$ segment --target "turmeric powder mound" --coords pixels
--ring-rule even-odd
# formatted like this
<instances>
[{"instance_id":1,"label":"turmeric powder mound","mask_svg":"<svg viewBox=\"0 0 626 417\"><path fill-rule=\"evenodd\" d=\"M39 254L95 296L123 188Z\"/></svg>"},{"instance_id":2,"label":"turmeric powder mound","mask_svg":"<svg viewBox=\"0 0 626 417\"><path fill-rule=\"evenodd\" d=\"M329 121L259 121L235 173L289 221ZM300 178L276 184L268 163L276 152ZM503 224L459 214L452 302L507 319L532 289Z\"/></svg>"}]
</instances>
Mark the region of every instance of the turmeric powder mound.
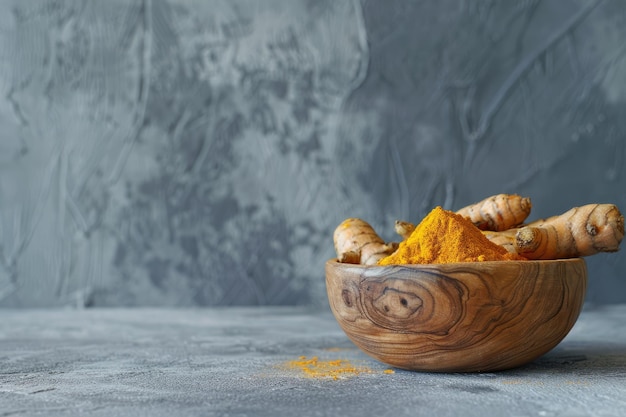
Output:
<instances>
[{"instance_id":1,"label":"turmeric powder mound","mask_svg":"<svg viewBox=\"0 0 626 417\"><path fill-rule=\"evenodd\" d=\"M302 371L307 377L316 378L327 378L337 380L344 377L357 375L363 373L372 373L371 369L364 367L360 368L356 367L346 360L319 360L318 357L307 358L306 356L302 356L297 360L290 361L286 364L288 369L297 369Z\"/></svg>"},{"instance_id":2,"label":"turmeric powder mound","mask_svg":"<svg viewBox=\"0 0 626 417\"><path fill-rule=\"evenodd\" d=\"M510 253L503 247L489 241L479 229L467 219L453 212L437 207L427 215L406 240L402 242L394 253L380 260L377 265L412 264L436 264L460 262L471 262L517 260L526 260L517 254Z\"/></svg>"}]
</instances>

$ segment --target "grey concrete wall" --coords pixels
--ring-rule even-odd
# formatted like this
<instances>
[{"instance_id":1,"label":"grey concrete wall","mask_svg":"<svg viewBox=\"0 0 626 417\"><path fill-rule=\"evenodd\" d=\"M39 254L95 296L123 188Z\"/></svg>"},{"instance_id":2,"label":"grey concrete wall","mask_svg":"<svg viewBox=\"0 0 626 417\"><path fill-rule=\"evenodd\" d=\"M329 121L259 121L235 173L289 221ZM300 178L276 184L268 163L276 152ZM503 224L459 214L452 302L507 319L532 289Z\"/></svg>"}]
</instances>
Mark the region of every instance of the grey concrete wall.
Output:
<instances>
[{"instance_id":1,"label":"grey concrete wall","mask_svg":"<svg viewBox=\"0 0 626 417\"><path fill-rule=\"evenodd\" d=\"M626 3L620 0L590 1L298 1L294 0L154 1L14 1L0 2L0 306L62 306L292 304L326 305L322 263L333 255L331 232L342 219L356 215L369 221L389 240L394 219L417 220L437 204L451 210L498 192L520 193L534 200L533 218L548 216L589 202L611 202L626 210L626 117ZM626 302L626 261L620 253L590 257L590 303Z\"/></svg>"}]
</instances>

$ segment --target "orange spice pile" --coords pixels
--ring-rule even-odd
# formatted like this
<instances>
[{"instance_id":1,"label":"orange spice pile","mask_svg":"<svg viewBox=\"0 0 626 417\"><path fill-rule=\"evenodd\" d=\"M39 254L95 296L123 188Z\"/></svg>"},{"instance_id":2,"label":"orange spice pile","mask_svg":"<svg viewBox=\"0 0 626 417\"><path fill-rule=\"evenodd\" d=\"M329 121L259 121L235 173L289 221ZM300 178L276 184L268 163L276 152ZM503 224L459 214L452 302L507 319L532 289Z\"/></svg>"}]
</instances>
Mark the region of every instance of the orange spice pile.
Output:
<instances>
[{"instance_id":1,"label":"orange spice pile","mask_svg":"<svg viewBox=\"0 0 626 417\"><path fill-rule=\"evenodd\" d=\"M426 216L405 241L401 242L397 250L392 254L380 260L378 265L409 264L422 264L439 263L495 261L506 260L523 260L526 259L516 254L510 253L502 246L492 242L476 227L470 221L459 214L436 207Z\"/></svg>"}]
</instances>

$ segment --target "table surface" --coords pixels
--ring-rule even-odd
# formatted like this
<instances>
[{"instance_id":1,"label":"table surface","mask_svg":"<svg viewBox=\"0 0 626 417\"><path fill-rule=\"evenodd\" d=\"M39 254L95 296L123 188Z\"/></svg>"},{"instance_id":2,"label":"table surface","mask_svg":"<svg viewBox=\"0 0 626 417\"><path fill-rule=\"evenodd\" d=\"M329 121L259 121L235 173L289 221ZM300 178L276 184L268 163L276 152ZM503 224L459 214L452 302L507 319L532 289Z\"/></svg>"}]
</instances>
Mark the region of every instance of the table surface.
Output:
<instances>
[{"instance_id":1,"label":"table surface","mask_svg":"<svg viewBox=\"0 0 626 417\"><path fill-rule=\"evenodd\" d=\"M517 369L495 373L453 374L420 373L393 369L366 356L351 343L328 312L312 312L302 308L150 309L36 310L0 310L0 416L44 415L49 416L111 416L115 415L152 416L351 416L594 416L626 416L626 304L600 307L586 306L574 328L559 346L533 363ZM303 358L320 360L313 369L318 375L307 374L296 362ZM337 365L343 373L336 374L321 365Z\"/></svg>"}]
</instances>

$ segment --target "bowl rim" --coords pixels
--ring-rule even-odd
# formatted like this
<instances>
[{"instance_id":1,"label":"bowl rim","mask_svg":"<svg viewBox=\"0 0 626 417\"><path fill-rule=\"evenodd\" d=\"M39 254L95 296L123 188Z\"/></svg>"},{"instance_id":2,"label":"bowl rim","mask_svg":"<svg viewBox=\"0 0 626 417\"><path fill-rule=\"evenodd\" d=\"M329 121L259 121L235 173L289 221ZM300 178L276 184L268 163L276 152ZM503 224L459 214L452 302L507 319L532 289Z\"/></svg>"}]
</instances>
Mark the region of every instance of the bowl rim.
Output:
<instances>
[{"instance_id":1,"label":"bowl rim","mask_svg":"<svg viewBox=\"0 0 626 417\"><path fill-rule=\"evenodd\" d=\"M345 263L339 261L337 257L326 260L326 265L332 265L341 268L359 268L365 270L374 270L378 269L382 270L395 268L422 269L437 269L446 268L465 267L479 265L492 266L516 264L517 265L533 265L567 263L583 263L586 267L586 260L582 257L577 257L573 258L564 258L544 260L513 260L491 261L469 262L436 263L420 264L402 264L380 265L369 265Z\"/></svg>"}]
</instances>

